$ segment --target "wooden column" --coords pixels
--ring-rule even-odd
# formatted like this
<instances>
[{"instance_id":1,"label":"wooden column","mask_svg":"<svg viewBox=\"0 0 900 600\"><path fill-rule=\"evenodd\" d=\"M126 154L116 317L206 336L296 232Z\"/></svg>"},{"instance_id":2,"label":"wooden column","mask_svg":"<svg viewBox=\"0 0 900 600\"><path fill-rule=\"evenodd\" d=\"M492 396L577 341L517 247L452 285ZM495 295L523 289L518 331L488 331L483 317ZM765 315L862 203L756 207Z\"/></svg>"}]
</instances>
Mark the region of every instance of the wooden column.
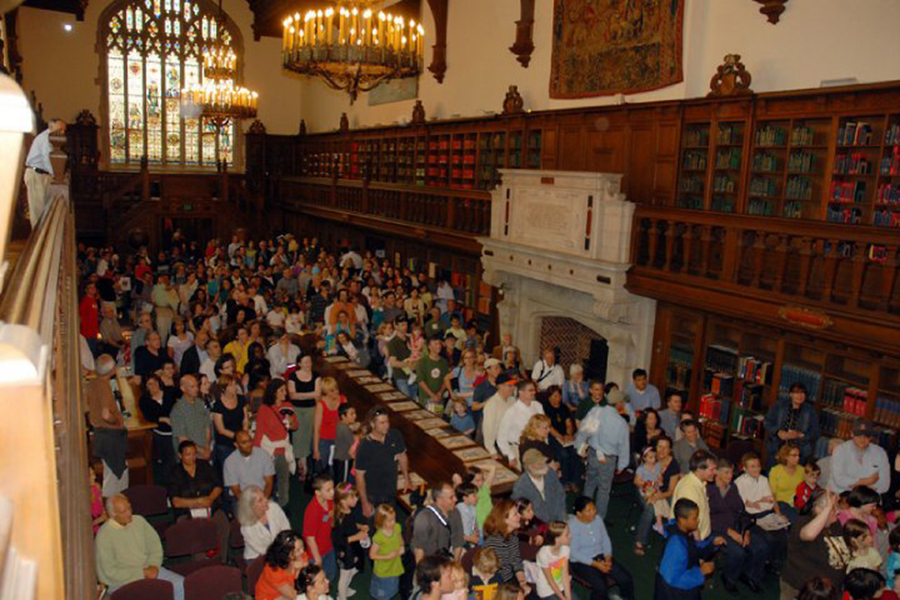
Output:
<instances>
[{"instance_id":1,"label":"wooden column","mask_svg":"<svg viewBox=\"0 0 900 600\"><path fill-rule=\"evenodd\" d=\"M428 68L438 82L442 84L447 67L446 58L447 30L448 8L448 0L427 0L434 18L435 26L435 42L433 46L433 54L432 61Z\"/></svg>"}]
</instances>

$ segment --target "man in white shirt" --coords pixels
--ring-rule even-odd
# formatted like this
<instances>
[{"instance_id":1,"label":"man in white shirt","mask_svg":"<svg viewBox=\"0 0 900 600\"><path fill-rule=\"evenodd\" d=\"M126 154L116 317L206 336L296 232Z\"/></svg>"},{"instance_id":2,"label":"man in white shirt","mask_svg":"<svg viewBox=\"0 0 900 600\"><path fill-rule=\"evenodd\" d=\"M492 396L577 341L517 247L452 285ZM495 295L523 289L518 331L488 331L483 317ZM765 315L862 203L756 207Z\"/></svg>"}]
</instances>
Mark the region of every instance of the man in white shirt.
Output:
<instances>
[{"instance_id":1,"label":"man in white shirt","mask_svg":"<svg viewBox=\"0 0 900 600\"><path fill-rule=\"evenodd\" d=\"M46 208L49 187L54 176L54 172L50 157L52 146L49 139L50 135L64 135L66 128L66 123L58 119L51 119L47 128L34 138L25 161L24 182L27 190L29 217L34 230Z\"/></svg>"},{"instance_id":2,"label":"man in white shirt","mask_svg":"<svg viewBox=\"0 0 900 600\"><path fill-rule=\"evenodd\" d=\"M503 417L514 401L512 397L515 390L516 381L503 372L496 379L497 392L488 399L484 406L482 428L485 448L493 454L497 451L496 444L497 438Z\"/></svg>"},{"instance_id":3,"label":"man in white shirt","mask_svg":"<svg viewBox=\"0 0 900 600\"><path fill-rule=\"evenodd\" d=\"M234 500L238 500L242 492L247 490L250 486L255 486L262 490L266 498L271 497L275 472L272 457L261 448L253 446L253 439L248 432L243 430L237 432L235 436L235 444L238 451L231 453L224 463L223 470L224 483L233 496Z\"/></svg>"},{"instance_id":4,"label":"man in white shirt","mask_svg":"<svg viewBox=\"0 0 900 600\"><path fill-rule=\"evenodd\" d=\"M497 445L512 467L519 468L519 440L524 429L531 417L538 414L544 414L544 410L540 403L535 400L537 390L534 382L528 380L517 383L518 399L505 413L501 421L497 438Z\"/></svg>"},{"instance_id":5,"label":"man in white shirt","mask_svg":"<svg viewBox=\"0 0 900 600\"><path fill-rule=\"evenodd\" d=\"M210 339L207 343L205 348L207 356L205 360L202 361L199 370L201 375L206 375L211 382L217 382L217 377L215 371L215 366L221 355L221 346L219 341L215 339Z\"/></svg>"},{"instance_id":6,"label":"man in white shirt","mask_svg":"<svg viewBox=\"0 0 900 600\"><path fill-rule=\"evenodd\" d=\"M873 423L865 419L860 419L855 422L852 432L853 437L836 448L832 456L831 465L831 477L827 487L838 494L859 486L868 486L880 494L885 494L890 486L890 467L887 454L880 446L872 443L872 438L878 435Z\"/></svg>"},{"instance_id":7,"label":"man in white shirt","mask_svg":"<svg viewBox=\"0 0 900 600\"><path fill-rule=\"evenodd\" d=\"M357 252L355 248L351 248L348 252L341 256L339 263L342 267L347 266L348 260L353 269L360 270L363 266L363 260L361 255Z\"/></svg>"},{"instance_id":8,"label":"man in white shirt","mask_svg":"<svg viewBox=\"0 0 900 600\"><path fill-rule=\"evenodd\" d=\"M554 350L550 349L545 349L542 355L542 359L536 362L532 371L531 378L537 385L538 390L543 391L554 385L561 387L565 384L565 375L561 366L556 363L556 356Z\"/></svg>"},{"instance_id":9,"label":"man in white shirt","mask_svg":"<svg viewBox=\"0 0 900 600\"><path fill-rule=\"evenodd\" d=\"M280 338L267 352L267 357L270 363L270 373L273 378L280 378L291 364L295 363L300 353L299 347L291 343L289 334L285 332Z\"/></svg>"}]
</instances>

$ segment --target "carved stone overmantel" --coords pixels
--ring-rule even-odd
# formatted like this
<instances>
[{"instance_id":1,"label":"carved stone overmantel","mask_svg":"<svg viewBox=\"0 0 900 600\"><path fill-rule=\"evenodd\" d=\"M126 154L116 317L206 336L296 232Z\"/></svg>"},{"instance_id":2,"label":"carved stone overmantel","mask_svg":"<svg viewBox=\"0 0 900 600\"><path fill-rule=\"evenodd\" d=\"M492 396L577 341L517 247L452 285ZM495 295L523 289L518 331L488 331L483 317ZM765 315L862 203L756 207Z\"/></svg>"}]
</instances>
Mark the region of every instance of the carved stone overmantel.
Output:
<instances>
[{"instance_id":1,"label":"carved stone overmantel","mask_svg":"<svg viewBox=\"0 0 900 600\"><path fill-rule=\"evenodd\" d=\"M629 267L630 234L634 206L620 191L621 175L554 171L517 170L502 170L502 183L492 194L491 236L479 239L483 246L483 280L501 289L498 308L501 333L511 333L527 364L538 358L542 317L569 316L603 336L609 344L608 378L624 385L632 368L649 366L656 301L632 295L625 289L626 273Z\"/></svg>"}]
</instances>

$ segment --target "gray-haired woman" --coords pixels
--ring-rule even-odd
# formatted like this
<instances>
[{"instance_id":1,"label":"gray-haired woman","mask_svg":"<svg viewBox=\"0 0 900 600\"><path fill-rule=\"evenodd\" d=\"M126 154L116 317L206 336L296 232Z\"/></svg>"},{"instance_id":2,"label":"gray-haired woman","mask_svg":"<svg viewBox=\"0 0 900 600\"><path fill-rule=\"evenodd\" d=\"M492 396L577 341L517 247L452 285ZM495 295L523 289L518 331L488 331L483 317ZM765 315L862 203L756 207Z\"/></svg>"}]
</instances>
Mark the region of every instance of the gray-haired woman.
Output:
<instances>
[{"instance_id":1,"label":"gray-haired woman","mask_svg":"<svg viewBox=\"0 0 900 600\"><path fill-rule=\"evenodd\" d=\"M245 542L244 553L244 559L249 561L265 553L269 546L278 534L282 531L290 529L290 524L284 512L277 503L269 501L258 486L250 486L242 492L238 504L237 516Z\"/></svg>"}]
</instances>

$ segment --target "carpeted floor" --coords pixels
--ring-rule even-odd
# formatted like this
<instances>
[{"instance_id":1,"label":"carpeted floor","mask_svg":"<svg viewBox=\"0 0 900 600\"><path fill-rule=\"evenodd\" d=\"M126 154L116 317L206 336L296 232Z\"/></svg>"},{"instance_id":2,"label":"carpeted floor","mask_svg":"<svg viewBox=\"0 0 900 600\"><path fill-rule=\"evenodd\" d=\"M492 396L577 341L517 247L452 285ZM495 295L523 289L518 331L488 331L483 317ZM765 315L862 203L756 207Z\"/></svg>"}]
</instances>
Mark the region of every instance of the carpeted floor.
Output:
<instances>
[{"instance_id":1,"label":"carpeted floor","mask_svg":"<svg viewBox=\"0 0 900 600\"><path fill-rule=\"evenodd\" d=\"M631 528L635 525L640 514L637 508L631 509L630 497L612 497L608 519L613 525L608 529L613 545L615 557L631 572L635 582L636 600L651 600L653 596L653 589L656 565L658 564L663 544L662 539L654 533L646 553L642 558L633 553L634 535ZM703 593L704 600L733 600L737 598L768 600L776 600L779 596L778 580L774 574L769 573L763 585L764 591L757 595L739 583L739 593L731 595L723 587L717 574L708 580ZM303 511L311 496L304 494L300 485L294 480L291 491L291 500L286 512L295 530L302 531ZM356 576L352 585L358 592L355 598L363 599L368 598L370 570ZM590 596L588 591L577 586L573 595L582 600L588 600ZM569 501L570 509L573 498L570 494Z\"/></svg>"}]
</instances>

